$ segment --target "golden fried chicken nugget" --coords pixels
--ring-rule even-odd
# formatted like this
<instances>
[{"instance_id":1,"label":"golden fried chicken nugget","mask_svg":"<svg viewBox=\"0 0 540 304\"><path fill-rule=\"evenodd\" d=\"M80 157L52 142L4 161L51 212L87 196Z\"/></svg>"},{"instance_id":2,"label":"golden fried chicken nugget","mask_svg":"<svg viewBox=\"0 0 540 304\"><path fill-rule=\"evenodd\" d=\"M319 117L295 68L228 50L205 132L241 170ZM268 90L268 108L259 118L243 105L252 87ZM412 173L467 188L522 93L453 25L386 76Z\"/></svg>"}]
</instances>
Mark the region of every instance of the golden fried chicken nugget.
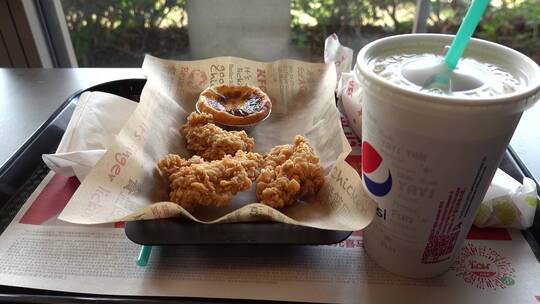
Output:
<instances>
[{"instance_id":1,"label":"golden fried chicken nugget","mask_svg":"<svg viewBox=\"0 0 540 304\"><path fill-rule=\"evenodd\" d=\"M217 126L213 122L213 118L211 114L203 113L199 114L195 112L188 116L186 124L182 125L181 130L186 139L186 148L192 151L196 154L204 158L204 160L209 161L222 159L226 155L234 155L239 150L248 152L252 151L254 144L254 139L248 136L245 131L226 131Z\"/></svg>"},{"instance_id":2,"label":"golden fried chicken nugget","mask_svg":"<svg viewBox=\"0 0 540 304\"><path fill-rule=\"evenodd\" d=\"M247 190L252 186L252 182L258 175L263 161L263 157L257 153L238 151L235 156L225 155L222 159L209 162L203 161L200 157L195 156L188 160L186 160L179 156L170 154L160 161L159 166L160 170L168 177L171 190L169 197L171 201L178 204L188 211L193 211L197 205L214 205L219 207L228 204L236 193Z\"/></svg>"},{"instance_id":3,"label":"golden fried chicken nugget","mask_svg":"<svg viewBox=\"0 0 540 304\"><path fill-rule=\"evenodd\" d=\"M294 145L287 145L277 146L272 149L265 158L265 165L257 179L256 191L258 200L262 203L275 208L280 208L293 203L299 198L305 195L312 195L318 193L324 182L324 171L319 163L319 159L315 154L306 138L296 135Z\"/></svg>"}]
</instances>

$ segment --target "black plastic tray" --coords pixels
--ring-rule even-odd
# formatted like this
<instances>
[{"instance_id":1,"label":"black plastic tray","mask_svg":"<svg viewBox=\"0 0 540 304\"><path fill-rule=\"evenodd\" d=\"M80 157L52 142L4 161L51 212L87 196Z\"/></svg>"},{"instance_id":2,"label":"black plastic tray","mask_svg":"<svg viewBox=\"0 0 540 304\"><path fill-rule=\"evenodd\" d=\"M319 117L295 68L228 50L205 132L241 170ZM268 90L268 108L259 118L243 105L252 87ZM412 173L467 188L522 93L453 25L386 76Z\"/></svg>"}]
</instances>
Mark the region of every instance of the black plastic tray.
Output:
<instances>
[{"instance_id":1,"label":"black plastic tray","mask_svg":"<svg viewBox=\"0 0 540 304\"><path fill-rule=\"evenodd\" d=\"M257 244L280 245L317 245L338 243L349 237L352 232L348 231L338 231L319 229L273 222L234 223L207 225L181 219L162 219L158 220L134 221L126 223L125 232L128 238L134 242L143 245L211 245L234 244Z\"/></svg>"},{"instance_id":2,"label":"black plastic tray","mask_svg":"<svg viewBox=\"0 0 540 304\"><path fill-rule=\"evenodd\" d=\"M142 79L130 79L110 82L91 87L76 93L65 102L50 118L0 170L0 219L0 234L2 232L47 173L48 169L41 160L41 153L54 153L66 128L81 93L85 91L100 91L107 92L137 101L146 81ZM172 297L168 298L136 297L98 295L77 293L72 293L4 286L0 286L0 302L19 303L95 303L99 302L116 303L213 303L217 302L226 303L276 303L272 301L244 301L234 300ZM126 233L129 237L133 233L142 239L131 239L150 245L166 244L170 246L172 239L164 237L168 234L176 233L178 229L205 229L207 225L189 223L189 227L183 227L186 223L181 220L164 220L162 221L151 221L131 222L126 225ZM506 152L499 167L519 181L525 176L531 177L523 167L517 155ZM234 237L236 242L247 243L252 243L248 233L255 232L259 229L264 229L264 225L280 225L275 223L257 223L258 227L248 223L240 223L228 228L230 232L238 231ZM540 239L540 215L537 211L534 226L530 229L522 232L536 256L540 260L540 248L537 243ZM281 225L279 229L272 228L275 233L268 239L268 243L275 244L285 244L284 239L279 236L290 233L289 229L296 229L296 226ZM299 227L299 232L303 229L309 229L309 233L297 234L303 236L305 244L316 244L309 241L310 237L331 239L327 236L316 236L316 234L335 233L330 231ZM336 238L347 237L350 232L337 232ZM163 238L144 239L159 232ZM198 244L210 243L208 240L204 241L199 237ZM222 242L227 243L223 240L212 239L211 243ZM172 224L164 225L165 221L173 221ZM288 237L289 241L294 242L294 238ZM240 238L241 233L247 233ZM225 224L220 226L225 229Z\"/></svg>"},{"instance_id":3,"label":"black plastic tray","mask_svg":"<svg viewBox=\"0 0 540 304\"><path fill-rule=\"evenodd\" d=\"M180 219L169 219L165 220L139 221L126 223L126 235L135 243L147 245L251 244L288 244L309 245L337 243L349 236L351 232L324 230L284 224L263 222L213 225L206 225ZM41 160L41 154L54 152L66 128L75 106L82 93L86 91L100 91L115 94L132 100L138 101L146 80L142 79L127 79L103 83L77 92L67 99L48 121L28 139L25 145L0 170L0 199L6 204L0 204L0 234L9 223L29 195L48 171ZM500 167L519 181L526 175L521 167L517 156L507 152L504 157ZM540 214L536 215L534 226L524 233L536 255L540 253L536 240L540 240Z\"/></svg>"},{"instance_id":4,"label":"black plastic tray","mask_svg":"<svg viewBox=\"0 0 540 304\"><path fill-rule=\"evenodd\" d=\"M126 223L125 230L129 239L138 244L151 245L247 244L277 244L316 245L337 243L347 238L353 232L325 230L271 222L261 222L211 225L207 225L181 219L167 219L163 220L154 220L130 222ZM54 153L66 128L75 106L83 92L90 91L101 91L121 96L138 102L141 93L145 83L146 79L127 79L100 84L78 92L71 96L49 120L28 140L28 144L0 171L0 185L10 185L0 189L7 189L2 195L11 198L15 192L7 190L19 188L22 183L29 179L30 175L41 162L41 154L48 153ZM20 200L15 204L10 204L9 216L0 221L0 229L8 224L18 209L25 202ZM42 168L39 172L46 172ZM21 176L21 172L27 172Z\"/></svg>"}]
</instances>

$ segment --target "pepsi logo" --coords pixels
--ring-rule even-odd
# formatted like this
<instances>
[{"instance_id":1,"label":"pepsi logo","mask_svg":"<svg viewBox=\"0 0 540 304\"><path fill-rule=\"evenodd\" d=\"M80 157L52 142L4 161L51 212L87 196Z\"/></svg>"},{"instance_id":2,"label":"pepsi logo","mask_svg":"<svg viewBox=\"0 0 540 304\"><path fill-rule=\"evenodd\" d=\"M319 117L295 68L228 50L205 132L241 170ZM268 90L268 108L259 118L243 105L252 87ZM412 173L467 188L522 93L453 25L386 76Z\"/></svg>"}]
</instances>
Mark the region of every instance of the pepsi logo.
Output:
<instances>
[{"instance_id":1,"label":"pepsi logo","mask_svg":"<svg viewBox=\"0 0 540 304\"><path fill-rule=\"evenodd\" d=\"M362 167L363 177L364 183L369 192L374 195L381 197L387 195L390 191L392 187L392 178L390 170L388 169L383 182L378 182L374 180L376 175L385 174L379 171L384 170L381 166L383 159L379 153L373 148L373 146L366 141L363 141L362 146Z\"/></svg>"}]
</instances>

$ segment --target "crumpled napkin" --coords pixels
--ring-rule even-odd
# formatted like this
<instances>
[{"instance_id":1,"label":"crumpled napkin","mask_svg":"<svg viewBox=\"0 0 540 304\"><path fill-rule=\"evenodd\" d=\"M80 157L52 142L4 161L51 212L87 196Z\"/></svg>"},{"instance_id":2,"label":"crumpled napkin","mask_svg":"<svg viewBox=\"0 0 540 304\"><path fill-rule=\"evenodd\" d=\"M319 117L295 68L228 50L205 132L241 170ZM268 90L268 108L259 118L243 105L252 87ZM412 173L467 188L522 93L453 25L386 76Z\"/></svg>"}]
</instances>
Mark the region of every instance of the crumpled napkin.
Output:
<instances>
[{"instance_id":1,"label":"crumpled napkin","mask_svg":"<svg viewBox=\"0 0 540 304\"><path fill-rule=\"evenodd\" d=\"M86 92L81 95L70 121L55 154L46 154L42 155L42 159L49 168L55 172L63 176L75 176L82 182L86 176L112 143L115 137L119 132L134 110L137 105L134 101L111 94L100 92Z\"/></svg>"},{"instance_id":2,"label":"crumpled napkin","mask_svg":"<svg viewBox=\"0 0 540 304\"><path fill-rule=\"evenodd\" d=\"M93 167L104 154L107 149L97 149L93 150L85 150L52 154L46 154L42 155L42 159L49 168L58 174L66 177L75 176L82 182Z\"/></svg>"},{"instance_id":3,"label":"crumpled napkin","mask_svg":"<svg viewBox=\"0 0 540 304\"><path fill-rule=\"evenodd\" d=\"M500 227L524 229L532 226L537 204L537 195L535 182L529 178L525 177L522 185L503 171L498 169L475 218L474 225L478 227ZM362 107L361 84L351 66L353 53L351 49L340 44L337 34L332 34L325 41L325 50L324 57L325 63L334 62L336 66L338 82L336 93L342 108L351 128L360 139L362 135Z\"/></svg>"}]
</instances>

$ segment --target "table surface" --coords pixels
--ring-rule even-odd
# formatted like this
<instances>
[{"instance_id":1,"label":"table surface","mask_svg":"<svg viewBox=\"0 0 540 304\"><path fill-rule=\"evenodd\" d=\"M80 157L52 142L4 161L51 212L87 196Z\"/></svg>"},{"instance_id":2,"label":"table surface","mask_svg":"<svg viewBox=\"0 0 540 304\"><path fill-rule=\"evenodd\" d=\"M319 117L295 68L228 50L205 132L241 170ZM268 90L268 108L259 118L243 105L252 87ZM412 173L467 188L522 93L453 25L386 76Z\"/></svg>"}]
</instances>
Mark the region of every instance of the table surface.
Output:
<instances>
[{"instance_id":1,"label":"table surface","mask_svg":"<svg viewBox=\"0 0 540 304\"><path fill-rule=\"evenodd\" d=\"M12 157L25 142L58 108L67 98L77 91L100 83L119 79L138 78L143 78L143 71L138 68L80 68L58 69L0 69L0 138L2 143L0 147L0 168ZM511 142L512 149L525 166L528 174L535 177L536 181L540 181L540 131L540 104L537 105L525 112Z\"/></svg>"},{"instance_id":2,"label":"table surface","mask_svg":"<svg viewBox=\"0 0 540 304\"><path fill-rule=\"evenodd\" d=\"M525 111L517 128L511 140L510 144L511 148L525 167L524 169L528 175L534 177L535 180L540 183L540 102L539 102L530 109Z\"/></svg>"}]
</instances>

